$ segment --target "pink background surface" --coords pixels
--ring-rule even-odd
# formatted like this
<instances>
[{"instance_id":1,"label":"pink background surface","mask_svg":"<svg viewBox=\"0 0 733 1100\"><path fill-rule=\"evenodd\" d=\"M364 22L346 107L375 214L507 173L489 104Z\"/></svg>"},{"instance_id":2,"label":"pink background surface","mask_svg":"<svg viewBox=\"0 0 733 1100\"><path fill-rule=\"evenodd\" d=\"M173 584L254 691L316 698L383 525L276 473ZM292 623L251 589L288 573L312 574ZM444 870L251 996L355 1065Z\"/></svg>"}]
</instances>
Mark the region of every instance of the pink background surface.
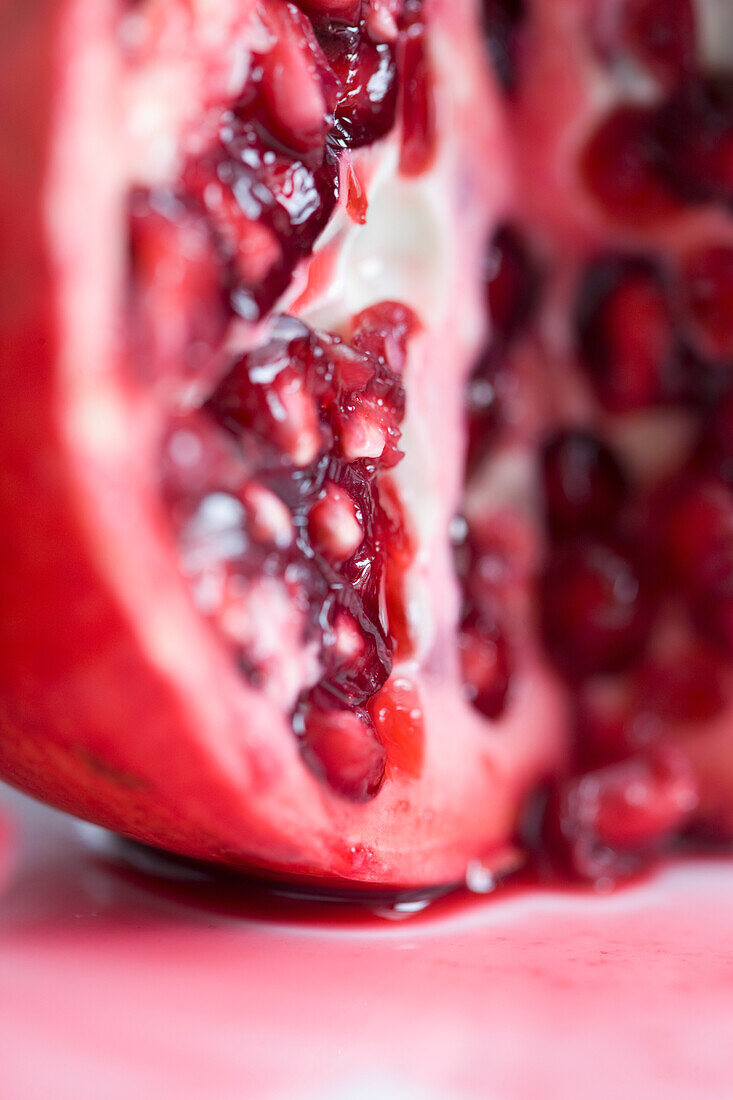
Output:
<instances>
[{"instance_id":1,"label":"pink background surface","mask_svg":"<svg viewBox=\"0 0 733 1100\"><path fill-rule=\"evenodd\" d=\"M417 916L396 920L339 907L300 906L268 898L253 887L166 880L110 858L107 837L3 790L0 808L15 823L14 868L7 866L0 906L0 1090L8 1100L117 1100L124 1097L239 1100L243 1098L425 1100L540 1100L663 1096L669 1100L733 1096L733 864L709 861L667 867L649 880L607 897L557 892L509 890L497 897L438 903Z\"/></svg>"}]
</instances>

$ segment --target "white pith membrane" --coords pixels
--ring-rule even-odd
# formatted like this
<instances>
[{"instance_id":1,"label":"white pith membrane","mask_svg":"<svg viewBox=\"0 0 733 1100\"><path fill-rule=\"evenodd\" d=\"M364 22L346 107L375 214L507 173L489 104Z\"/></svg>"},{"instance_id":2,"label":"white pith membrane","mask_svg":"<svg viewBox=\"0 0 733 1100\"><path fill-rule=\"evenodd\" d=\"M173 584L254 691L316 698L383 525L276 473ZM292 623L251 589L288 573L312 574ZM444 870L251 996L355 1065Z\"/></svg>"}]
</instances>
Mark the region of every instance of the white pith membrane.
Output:
<instances>
[{"instance_id":1,"label":"white pith membrane","mask_svg":"<svg viewBox=\"0 0 733 1100\"><path fill-rule=\"evenodd\" d=\"M266 691L253 690L236 669L227 641L204 620L181 568L182 559L158 490L160 439L170 412L161 396L136 382L125 359L119 305L124 299L127 197L130 186L166 185L177 178L180 132L193 133L203 110L195 90L206 87L225 99L246 81L251 43L262 38L253 0L196 0L193 38L182 6L151 4L174 13L150 63L131 73L120 48L118 5L73 0L63 28L64 75L48 198L48 223L62 292L58 305L63 331L58 397L68 474L95 571L112 594L145 662L159 674L162 693L174 700L179 736L203 763L200 776L177 764L175 738L151 728L149 757L140 749L141 771L165 751L176 783L170 814L188 818L180 850L237 864L373 884L414 886L459 881L470 867L503 865L524 799L562 761L569 724L566 692L538 649L530 587L521 588L508 614L513 666L508 704L498 721L486 720L465 701L457 665L456 624L461 610L449 535L457 512L507 525L537 553L542 541L536 445L557 422L590 426L613 442L640 483L655 480L683 459L691 434L688 414L664 408L615 419L601 412L573 364L572 332L564 324L581 266L595 251L648 245L651 254L671 257L702 236L733 242L732 218L711 207L696 209L658 230L629 234L605 220L577 178L578 149L620 89L591 56L583 28L590 0L534 0L534 32L525 45L522 80L513 106L507 107L490 81L471 0L432 2L430 43L439 123L438 159L428 172L406 179L397 172L399 132L353 156L370 200L365 226L354 225L341 203L316 248L314 264L303 264L279 305L325 331L343 332L356 311L391 298L414 308L424 328L409 344L401 462L392 472L418 548L406 580L415 656L393 670L416 687L425 726L425 759L419 779L392 769L374 801L357 806L336 795L305 765L290 723L293 701L319 675L313 647L300 642L299 618L273 580L247 598L248 621L232 627L263 649L274 671ZM535 328L520 339L512 353L516 383L503 432L464 499L464 383L488 334L480 283L486 243L495 225L516 217L552 273ZM700 803L708 817L733 827L733 753L729 752L733 714L728 710L705 728L670 730L690 754L700 779ZM175 849L176 832L151 821L143 801L126 830ZM255 330L239 324L231 336L232 351L266 340L267 322ZM334 250L337 262L324 280L317 263L326 248ZM115 746L100 738L100 755L114 758ZM135 12L123 32L135 39Z\"/></svg>"}]
</instances>

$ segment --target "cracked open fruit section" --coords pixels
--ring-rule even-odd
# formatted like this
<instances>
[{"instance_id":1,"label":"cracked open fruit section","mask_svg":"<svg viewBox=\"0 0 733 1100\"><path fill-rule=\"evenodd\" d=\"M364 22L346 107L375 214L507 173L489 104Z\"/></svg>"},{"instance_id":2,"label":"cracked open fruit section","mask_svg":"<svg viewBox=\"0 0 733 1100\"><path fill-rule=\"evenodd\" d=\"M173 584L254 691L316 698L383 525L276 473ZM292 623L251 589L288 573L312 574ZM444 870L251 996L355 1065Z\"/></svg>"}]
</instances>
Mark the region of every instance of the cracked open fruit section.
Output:
<instances>
[{"instance_id":1,"label":"cracked open fruit section","mask_svg":"<svg viewBox=\"0 0 733 1100\"><path fill-rule=\"evenodd\" d=\"M0 504L7 533L0 547L0 770L8 781L68 811L181 855L339 886L422 888L461 882L476 865L495 878L533 858L560 872L607 884L636 872L673 845L733 836L733 78L719 49L729 16L716 0L483 0L103 0L8 6L0 22L10 52L1 84L4 295Z\"/></svg>"}]
</instances>

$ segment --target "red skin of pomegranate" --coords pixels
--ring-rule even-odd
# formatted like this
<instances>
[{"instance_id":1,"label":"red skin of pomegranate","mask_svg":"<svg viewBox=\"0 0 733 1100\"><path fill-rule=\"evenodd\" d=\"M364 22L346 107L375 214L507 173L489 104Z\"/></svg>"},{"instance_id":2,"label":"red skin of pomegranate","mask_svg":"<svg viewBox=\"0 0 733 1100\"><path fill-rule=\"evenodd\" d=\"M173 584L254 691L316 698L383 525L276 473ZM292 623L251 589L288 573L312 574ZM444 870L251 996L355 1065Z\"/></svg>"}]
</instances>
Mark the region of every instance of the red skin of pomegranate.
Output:
<instances>
[{"instance_id":1,"label":"red skin of pomegranate","mask_svg":"<svg viewBox=\"0 0 733 1100\"><path fill-rule=\"evenodd\" d=\"M562 727L558 691L543 672L507 721L493 730L471 711L457 688L443 689L418 672L415 678L426 723L418 752L401 742L405 735L380 711L388 751L387 780L375 800L358 805L333 793L304 765L287 715L243 680L195 610L176 566L151 472L154 462L155 411L121 371L116 308L121 296L116 249L123 174L115 157L114 115L118 82L113 5L45 1L35 5L5 5L0 21L5 60L0 77L3 236L0 335L6 359L0 382L4 426L0 436L0 504L5 528L0 548L0 775L29 794L128 836L184 855L309 879L400 887L455 882L473 859L490 861L501 852L516 822L523 794L555 765ZM483 88L470 4L451 5L450 31ZM493 139L473 119L469 105L446 101L475 147L466 151L464 170L476 173ZM389 764L389 739L398 746L396 763Z\"/></svg>"}]
</instances>

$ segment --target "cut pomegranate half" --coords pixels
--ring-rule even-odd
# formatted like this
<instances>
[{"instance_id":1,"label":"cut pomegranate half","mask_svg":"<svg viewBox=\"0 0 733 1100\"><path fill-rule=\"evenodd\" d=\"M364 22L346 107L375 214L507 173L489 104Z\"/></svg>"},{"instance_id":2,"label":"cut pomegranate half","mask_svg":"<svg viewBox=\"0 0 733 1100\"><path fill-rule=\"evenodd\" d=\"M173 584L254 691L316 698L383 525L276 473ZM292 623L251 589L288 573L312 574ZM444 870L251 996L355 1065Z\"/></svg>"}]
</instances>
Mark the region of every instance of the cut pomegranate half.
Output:
<instances>
[{"instance_id":1,"label":"cut pomegranate half","mask_svg":"<svg viewBox=\"0 0 733 1100\"><path fill-rule=\"evenodd\" d=\"M731 100L729 76L708 71L691 5L605 0L596 19L585 0L220 0L141 0L133 5L66 0L2 16L8 59L0 80L4 291L0 507L6 523L0 554L0 774L32 794L131 837L194 858L328 883L411 889L459 882L470 866L503 867L516 846L527 799L550 785L542 834L556 864L596 881L632 874L692 826L733 834L733 519L731 459Z\"/></svg>"},{"instance_id":2,"label":"cut pomegranate half","mask_svg":"<svg viewBox=\"0 0 733 1100\"><path fill-rule=\"evenodd\" d=\"M510 705L465 697L456 631L460 612L448 527L461 502L463 384L487 324L480 288L483 246L507 184L500 106L490 86L472 4L345 4L231 0L216 6L151 0L131 6L68 1L59 8L17 14L7 30L16 66L2 77L3 117L19 102L35 129L8 151L1 198L10 219L2 264L16 273L17 301L3 300L3 342L13 351L1 384L9 428L2 435L2 501L8 524L2 550L2 774L33 794L140 840L191 856L323 880L410 887L460 881L470 861L502 859L527 792L556 767L562 739L562 693L533 650L512 656ZM461 56L465 80L455 87L451 59ZM354 187L364 198L353 220Z\"/></svg>"}]
</instances>

